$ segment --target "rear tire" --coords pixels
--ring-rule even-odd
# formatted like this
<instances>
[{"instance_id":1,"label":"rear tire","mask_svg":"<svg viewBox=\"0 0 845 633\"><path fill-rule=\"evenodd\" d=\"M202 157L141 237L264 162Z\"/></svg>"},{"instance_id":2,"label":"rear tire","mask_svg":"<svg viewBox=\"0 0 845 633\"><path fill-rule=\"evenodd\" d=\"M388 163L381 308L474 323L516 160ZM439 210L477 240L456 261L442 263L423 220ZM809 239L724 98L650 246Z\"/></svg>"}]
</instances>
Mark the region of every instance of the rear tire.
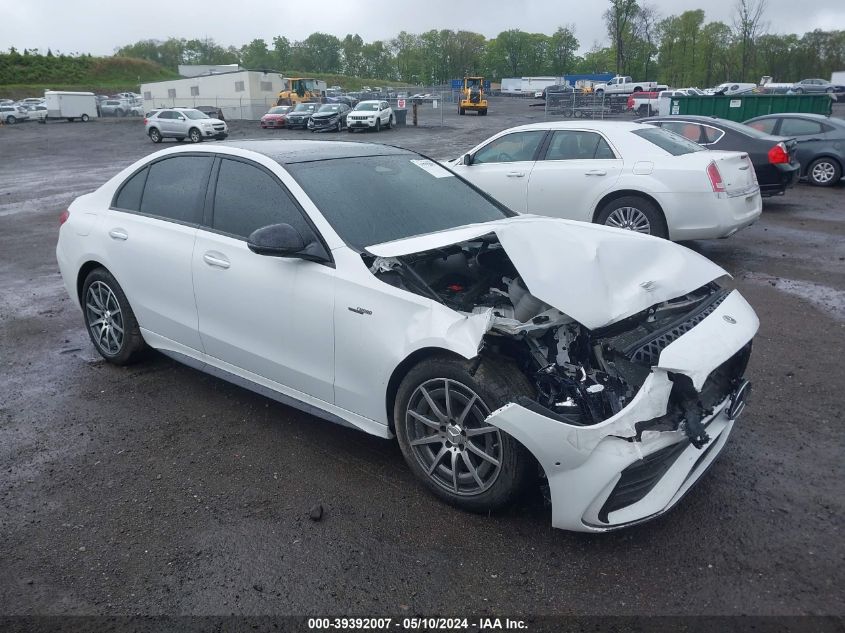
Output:
<instances>
[{"instance_id":1,"label":"rear tire","mask_svg":"<svg viewBox=\"0 0 845 633\"><path fill-rule=\"evenodd\" d=\"M841 166L833 158L823 157L813 161L809 166L807 170L807 177L809 182L816 186L823 186L828 187L837 184L841 178L842 174Z\"/></svg>"},{"instance_id":2,"label":"rear tire","mask_svg":"<svg viewBox=\"0 0 845 633\"><path fill-rule=\"evenodd\" d=\"M87 114L83 114L80 119L83 123L89 121L89 117Z\"/></svg>"},{"instance_id":3,"label":"rear tire","mask_svg":"<svg viewBox=\"0 0 845 633\"><path fill-rule=\"evenodd\" d=\"M522 493L532 476L534 461L530 454L520 443L503 431L483 423L488 414L517 397L533 395L533 388L516 366L484 358L476 371L471 372L472 362L445 356L435 356L422 361L407 373L399 387L393 412L397 438L404 457L412 471L432 493L447 503L471 512L487 512L501 508L511 503Z\"/></svg>"},{"instance_id":4,"label":"rear tire","mask_svg":"<svg viewBox=\"0 0 845 633\"><path fill-rule=\"evenodd\" d=\"M92 342L100 355L111 364L126 365L136 361L145 346L137 320L122 289L114 277L104 268L96 268L86 277L82 288L81 301L86 328Z\"/></svg>"},{"instance_id":5,"label":"rear tire","mask_svg":"<svg viewBox=\"0 0 845 633\"><path fill-rule=\"evenodd\" d=\"M6 123L10 125L12 125L16 124L17 120L17 118L13 115L9 115L6 119Z\"/></svg>"},{"instance_id":6,"label":"rear tire","mask_svg":"<svg viewBox=\"0 0 845 633\"><path fill-rule=\"evenodd\" d=\"M160 132L157 128L151 128L149 132L149 137L153 143L162 143L162 136Z\"/></svg>"},{"instance_id":7,"label":"rear tire","mask_svg":"<svg viewBox=\"0 0 845 633\"><path fill-rule=\"evenodd\" d=\"M462 107L460 107L459 110L459 115L465 115L465 109Z\"/></svg>"},{"instance_id":8,"label":"rear tire","mask_svg":"<svg viewBox=\"0 0 845 633\"><path fill-rule=\"evenodd\" d=\"M668 232L666 222L662 212L654 203L645 198L637 196L624 196L610 201L603 206L596 217L596 223L617 228L625 229L662 238L668 239Z\"/></svg>"}]
</instances>

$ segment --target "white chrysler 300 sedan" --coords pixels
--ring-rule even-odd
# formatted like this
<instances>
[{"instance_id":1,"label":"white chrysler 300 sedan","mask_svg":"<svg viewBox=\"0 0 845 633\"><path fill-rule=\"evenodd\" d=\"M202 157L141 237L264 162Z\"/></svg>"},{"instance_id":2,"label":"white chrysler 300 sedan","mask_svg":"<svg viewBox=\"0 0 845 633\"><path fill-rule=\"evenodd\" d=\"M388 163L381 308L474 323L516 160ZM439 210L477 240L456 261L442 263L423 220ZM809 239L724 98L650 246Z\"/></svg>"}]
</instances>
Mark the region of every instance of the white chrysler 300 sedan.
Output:
<instances>
[{"instance_id":1,"label":"white chrysler 300 sedan","mask_svg":"<svg viewBox=\"0 0 845 633\"><path fill-rule=\"evenodd\" d=\"M440 165L410 151L368 143L293 141L247 141L163 150L136 162L92 193L79 197L63 215L56 255L67 290L81 308L88 333L100 355L117 365L132 362L147 345L187 364L311 413L386 438L396 436L409 467L435 495L465 510L486 511L506 506L530 483L549 485L554 527L599 532L649 519L673 507L719 455L745 403L748 385L743 376L759 320L739 292L719 286L724 270L680 245L633 232L545 217L519 216Z\"/></svg>"},{"instance_id":2,"label":"white chrysler 300 sedan","mask_svg":"<svg viewBox=\"0 0 845 633\"><path fill-rule=\"evenodd\" d=\"M712 151L671 132L643 124L617 121L568 121L538 123L512 128L499 133L448 164L453 170L515 211L597 223L676 240L719 238L727 237L757 220L762 210L762 202L754 168L747 154L738 152Z\"/></svg>"}]
</instances>

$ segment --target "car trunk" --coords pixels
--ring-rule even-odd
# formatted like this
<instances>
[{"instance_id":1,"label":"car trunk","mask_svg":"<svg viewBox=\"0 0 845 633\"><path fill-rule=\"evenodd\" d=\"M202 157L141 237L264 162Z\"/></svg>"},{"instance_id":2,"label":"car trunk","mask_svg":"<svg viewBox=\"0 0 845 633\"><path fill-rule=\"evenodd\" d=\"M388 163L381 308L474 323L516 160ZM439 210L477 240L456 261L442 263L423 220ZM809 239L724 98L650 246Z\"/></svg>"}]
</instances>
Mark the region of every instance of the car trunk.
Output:
<instances>
[{"instance_id":1,"label":"car trunk","mask_svg":"<svg viewBox=\"0 0 845 633\"><path fill-rule=\"evenodd\" d=\"M724 152L712 151L712 159L718 169L726 193L729 197L744 195L758 187L755 171L747 152Z\"/></svg>"}]
</instances>

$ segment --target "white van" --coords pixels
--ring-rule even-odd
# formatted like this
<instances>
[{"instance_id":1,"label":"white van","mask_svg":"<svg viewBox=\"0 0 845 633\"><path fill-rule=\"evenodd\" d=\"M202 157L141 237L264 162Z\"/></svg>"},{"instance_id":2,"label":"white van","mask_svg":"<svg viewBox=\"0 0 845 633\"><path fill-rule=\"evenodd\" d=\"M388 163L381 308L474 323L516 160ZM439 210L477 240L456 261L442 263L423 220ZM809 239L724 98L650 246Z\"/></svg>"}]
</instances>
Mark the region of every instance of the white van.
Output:
<instances>
[{"instance_id":1,"label":"white van","mask_svg":"<svg viewBox=\"0 0 845 633\"><path fill-rule=\"evenodd\" d=\"M45 91L46 104L48 111L47 118L56 119L64 118L70 121L78 119L83 122L98 118L97 103L94 93L88 92Z\"/></svg>"}]
</instances>

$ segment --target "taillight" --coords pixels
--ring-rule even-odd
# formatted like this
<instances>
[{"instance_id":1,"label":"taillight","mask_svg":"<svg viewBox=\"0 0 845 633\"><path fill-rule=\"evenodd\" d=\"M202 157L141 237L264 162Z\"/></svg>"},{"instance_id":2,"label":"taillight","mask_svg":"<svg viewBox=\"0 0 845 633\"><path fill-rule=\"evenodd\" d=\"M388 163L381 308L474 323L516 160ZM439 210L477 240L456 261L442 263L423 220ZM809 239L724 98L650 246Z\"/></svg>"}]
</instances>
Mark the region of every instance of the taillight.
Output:
<instances>
[{"instance_id":1,"label":"taillight","mask_svg":"<svg viewBox=\"0 0 845 633\"><path fill-rule=\"evenodd\" d=\"M146 126L148 122L148 118L147 120L146 116L143 120L143 124Z\"/></svg>"},{"instance_id":2,"label":"taillight","mask_svg":"<svg viewBox=\"0 0 845 633\"><path fill-rule=\"evenodd\" d=\"M713 192L718 193L725 192L726 190L721 174L715 162L711 161L707 167L706 171L712 187Z\"/></svg>"},{"instance_id":3,"label":"taillight","mask_svg":"<svg viewBox=\"0 0 845 633\"><path fill-rule=\"evenodd\" d=\"M768 159L771 164L782 164L789 163L789 155L783 142L779 142L768 151Z\"/></svg>"},{"instance_id":4,"label":"taillight","mask_svg":"<svg viewBox=\"0 0 845 633\"><path fill-rule=\"evenodd\" d=\"M59 217L59 222L60 226L64 224L69 218L70 215L69 210L65 209L67 210L62 211Z\"/></svg>"}]
</instances>

